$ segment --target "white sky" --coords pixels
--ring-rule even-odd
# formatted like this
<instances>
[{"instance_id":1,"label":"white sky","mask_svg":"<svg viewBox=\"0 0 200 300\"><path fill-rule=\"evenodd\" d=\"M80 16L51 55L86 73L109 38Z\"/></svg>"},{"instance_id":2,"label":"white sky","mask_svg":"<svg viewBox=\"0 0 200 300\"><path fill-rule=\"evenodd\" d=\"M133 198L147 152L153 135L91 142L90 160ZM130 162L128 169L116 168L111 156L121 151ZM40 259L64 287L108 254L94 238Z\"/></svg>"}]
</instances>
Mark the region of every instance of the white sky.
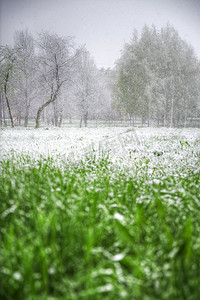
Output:
<instances>
[{"instance_id":1,"label":"white sky","mask_svg":"<svg viewBox=\"0 0 200 300\"><path fill-rule=\"evenodd\" d=\"M77 45L86 44L87 49L90 51L94 58L98 67L113 67L115 60L119 58L121 49L123 48L124 43L130 40L134 27L140 32L144 24L150 25L155 24L157 28L164 27L168 21L177 29L181 37L186 40L193 46L198 57L200 58L200 0L0 0L0 44L12 44L15 30L28 28L30 32L36 36L36 33L45 30L56 33L62 36L74 35Z\"/></svg>"}]
</instances>

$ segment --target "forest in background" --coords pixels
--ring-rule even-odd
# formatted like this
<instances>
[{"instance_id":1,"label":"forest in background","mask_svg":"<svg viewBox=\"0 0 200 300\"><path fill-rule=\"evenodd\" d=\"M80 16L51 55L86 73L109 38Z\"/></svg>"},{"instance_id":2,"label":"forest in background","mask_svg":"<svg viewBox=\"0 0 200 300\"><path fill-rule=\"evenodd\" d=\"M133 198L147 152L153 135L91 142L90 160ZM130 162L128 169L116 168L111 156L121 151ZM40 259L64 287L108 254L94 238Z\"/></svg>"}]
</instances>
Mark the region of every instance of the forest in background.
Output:
<instances>
[{"instance_id":1,"label":"forest in background","mask_svg":"<svg viewBox=\"0 0 200 300\"><path fill-rule=\"evenodd\" d=\"M170 24L158 30L154 27L144 26L141 35L135 30L129 43L125 44L120 56L113 69L98 69L92 57L85 46L77 46L73 37L61 37L53 33L41 32L36 40L28 30L14 32L14 46L2 45L0 49L0 126L5 126L9 123L12 127L19 125L28 126L30 119L34 120L36 128L40 126L41 120L47 125L61 126L64 119L73 120L78 118L80 127L88 125L88 120L102 120L106 122L129 119L129 123L134 126L139 117L142 125L151 125L177 127L184 126L199 126L200 122L200 63L191 45L181 39L178 33Z\"/></svg>"}]
</instances>

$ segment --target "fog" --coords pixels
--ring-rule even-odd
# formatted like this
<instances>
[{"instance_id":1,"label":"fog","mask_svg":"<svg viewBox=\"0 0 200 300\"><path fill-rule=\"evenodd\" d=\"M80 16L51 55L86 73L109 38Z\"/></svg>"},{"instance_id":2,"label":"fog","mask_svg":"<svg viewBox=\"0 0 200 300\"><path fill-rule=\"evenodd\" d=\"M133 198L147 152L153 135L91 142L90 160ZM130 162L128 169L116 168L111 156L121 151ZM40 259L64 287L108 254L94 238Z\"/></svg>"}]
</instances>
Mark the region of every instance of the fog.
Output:
<instances>
[{"instance_id":1,"label":"fog","mask_svg":"<svg viewBox=\"0 0 200 300\"><path fill-rule=\"evenodd\" d=\"M175 0L177 1L147 0L81 0L42 0L29 1L21 0L1 0L1 7L0 90L0 125L13 127L22 125L26 127L35 123L36 128L43 126L52 126L59 127L74 123L78 126L89 126L91 120L97 127L99 121L115 126L117 121L131 126L198 127L200 118L200 59L200 6L199 1Z\"/></svg>"},{"instance_id":2,"label":"fog","mask_svg":"<svg viewBox=\"0 0 200 300\"><path fill-rule=\"evenodd\" d=\"M15 30L28 29L34 36L43 29L51 32L55 32L59 35L64 36L73 35L78 44L85 44L87 48L93 56L98 67L113 68L115 60L119 58L121 50L125 42L129 40L135 27L139 32L146 23L149 27L152 23L158 28L163 27L168 21L178 31L181 37L191 44L194 48L199 58L200 56L200 2L196 0L117 0L33 0L0 0L0 44L13 44L13 34Z\"/></svg>"}]
</instances>

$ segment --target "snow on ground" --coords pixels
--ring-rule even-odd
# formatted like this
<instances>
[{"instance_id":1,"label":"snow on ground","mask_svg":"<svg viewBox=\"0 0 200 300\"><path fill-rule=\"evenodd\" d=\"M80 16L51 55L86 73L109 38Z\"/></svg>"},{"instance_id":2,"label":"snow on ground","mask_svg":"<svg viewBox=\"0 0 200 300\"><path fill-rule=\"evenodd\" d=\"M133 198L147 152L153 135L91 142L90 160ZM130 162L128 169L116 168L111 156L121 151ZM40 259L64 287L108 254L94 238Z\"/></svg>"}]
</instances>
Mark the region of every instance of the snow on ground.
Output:
<instances>
[{"instance_id":1,"label":"snow on ground","mask_svg":"<svg viewBox=\"0 0 200 300\"><path fill-rule=\"evenodd\" d=\"M5 156L14 151L17 154L27 154L37 157L41 155L46 157L48 156L55 157L59 155L67 155L73 152L77 153L92 143L97 143L102 140L117 134L123 131L125 129L112 128L114 129L90 128L68 128L62 129L58 128L42 129L24 129L7 129L2 131L0 136L1 142L0 144L1 156Z\"/></svg>"},{"instance_id":2,"label":"snow on ground","mask_svg":"<svg viewBox=\"0 0 200 300\"><path fill-rule=\"evenodd\" d=\"M33 158L37 159L41 157L51 157L66 162L73 162L84 158L86 155L92 157L98 153L108 153L113 163L123 168L133 168L136 164L141 167L141 170L147 169L150 174L162 172L170 173L174 171L183 174L188 172L188 170L199 171L200 169L199 161L200 153L200 129L194 128L177 129L167 128L134 128L114 127L112 128L69 128L29 129L19 128L2 130L0 134L0 159L16 156L21 154L25 155L29 155ZM141 172L139 167L136 172Z\"/></svg>"}]
</instances>

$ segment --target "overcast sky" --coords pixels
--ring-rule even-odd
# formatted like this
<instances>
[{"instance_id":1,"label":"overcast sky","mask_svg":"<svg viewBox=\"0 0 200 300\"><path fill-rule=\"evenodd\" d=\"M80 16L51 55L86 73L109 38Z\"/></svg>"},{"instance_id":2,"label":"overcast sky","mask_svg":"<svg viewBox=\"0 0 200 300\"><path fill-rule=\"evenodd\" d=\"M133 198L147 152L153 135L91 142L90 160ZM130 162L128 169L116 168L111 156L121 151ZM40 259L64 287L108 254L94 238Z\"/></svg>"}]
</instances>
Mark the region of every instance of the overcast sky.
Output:
<instances>
[{"instance_id":1,"label":"overcast sky","mask_svg":"<svg viewBox=\"0 0 200 300\"><path fill-rule=\"evenodd\" d=\"M47 30L51 32L55 32L62 36L74 35L77 45L86 44L87 49L90 51L95 60L98 67L113 67L115 60L119 58L121 49L123 48L124 43L130 40L134 27L140 32L144 24L150 25L155 24L157 28L164 26L168 22L177 29L181 37L189 42L193 46L198 57L200 58L200 0L0 0L0 44L12 44L13 40L13 34L16 30L28 28L31 33L35 35L42 30Z\"/></svg>"}]
</instances>

